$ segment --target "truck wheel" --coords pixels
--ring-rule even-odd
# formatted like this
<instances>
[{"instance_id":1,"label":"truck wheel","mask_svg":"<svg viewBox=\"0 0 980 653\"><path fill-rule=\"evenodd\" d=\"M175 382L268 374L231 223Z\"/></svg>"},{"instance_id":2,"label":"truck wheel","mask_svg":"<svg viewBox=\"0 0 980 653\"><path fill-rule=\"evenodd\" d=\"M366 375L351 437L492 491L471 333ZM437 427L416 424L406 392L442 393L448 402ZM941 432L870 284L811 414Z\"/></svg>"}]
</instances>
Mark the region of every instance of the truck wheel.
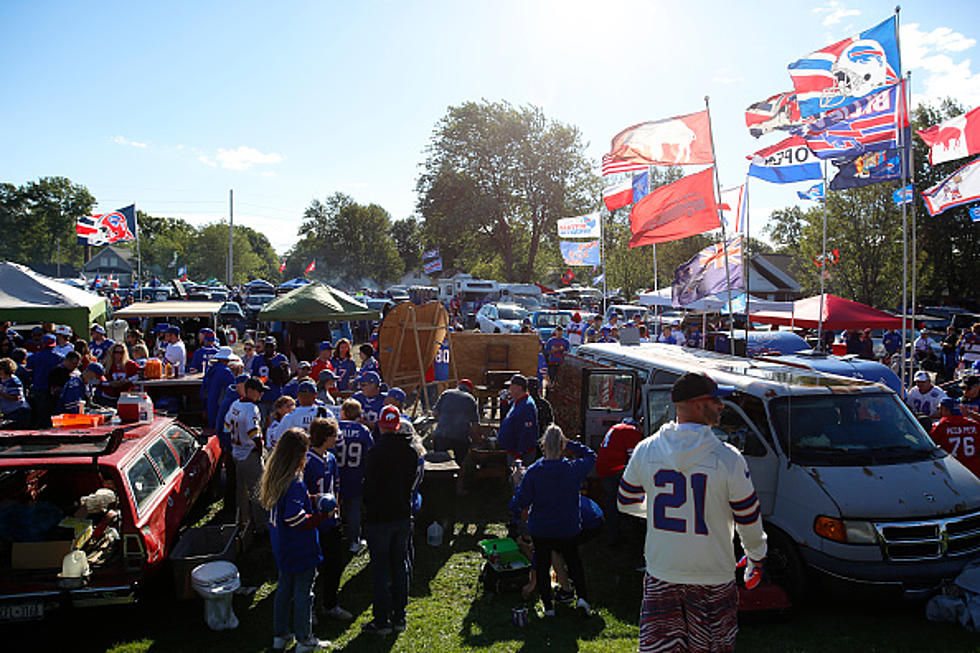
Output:
<instances>
[{"instance_id":1,"label":"truck wheel","mask_svg":"<svg viewBox=\"0 0 980 653\"><path fill-rule=\"evenodd\" d=\"M807 593L808 583L806 569L801 559L794 542L787 535L774 529L767 532L768 550L765 566L766 571L774 583L780 585L789 595L794 604L804 601Z\"/></svg>"}]
</instances>

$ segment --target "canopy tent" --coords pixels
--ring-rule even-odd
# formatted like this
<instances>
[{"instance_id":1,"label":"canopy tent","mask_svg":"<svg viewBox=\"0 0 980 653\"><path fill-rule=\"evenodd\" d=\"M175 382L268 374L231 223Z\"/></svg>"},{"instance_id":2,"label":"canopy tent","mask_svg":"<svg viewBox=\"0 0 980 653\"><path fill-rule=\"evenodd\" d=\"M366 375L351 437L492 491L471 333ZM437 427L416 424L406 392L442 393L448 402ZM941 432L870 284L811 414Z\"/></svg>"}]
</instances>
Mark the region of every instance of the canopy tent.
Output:
<instances>
[{"instance_id":1,"label":"canopy tent","mask_svg":"<svg viewBox=\"0 0 980 653\"><path fill-rule=\"evenodd\" d=\"M380 314L345 293L315 281L291 291L275 299L260 310L257 317L261 321L282 321L315 322L361 320L374 320L379 318Z\"/></svg>"},{"instance_id":2,"label":"canopy tent","mask_svg":"<svg viewBox=\"0 0 980 653\"><path fill-rule=\"evenodd\" d=\"M287 288L291 289L300 287L311 283L310 280L300 277L298 277L282 283L279 287L282 288Z\"/></svg>"},{"instance_id":3,"label":"canopy tent","mask_svg":"<svg viewBox=\"0 0 980 653\"><path fill-rule=\"evenodd\" d=\"M901 328L901 318L889 313L849 300L830 294L825 294L823 305L823 328L827 330L862 329ZM820 294L793 302L793 312L789 314L781 312L763 310L751 313L751 321L781 325L792 325L804 328L818 328L820 315Z\"/></svg>"},{"instance_id":4,"label":"canopy tent","mask_svg":"<svg viewBox=\"0 0 980 653\"><path fill-rule=\"evenodd\" d=\"M711 312L729 312L727 292L709 296L680 308L696 311ZM673 309L671 288L667 287L656 291L652 291L640 294L637 301L641 305L669 307ZM792 312L792 303L763 300L750 295L750 309L758 308L762 310L784 312ZM745 292L732 295L732 303L737 313L745 311Z\"/></svg>"},{"instance_id":5,"label":"canopy tent","mask_svg":"<svg viewBox=\"0 0 980 653\"><path fill-rule=\"evenodd\" d=\"M72 286L52 278L36 273L24 266L7 262L0 262L0 320L11 320L22 324L33 322L50 322L69 325L76 334L87 335L91 324L95 322L104 322L107 311L107 302L103 297Z\"/></svg>"}]
</instances>

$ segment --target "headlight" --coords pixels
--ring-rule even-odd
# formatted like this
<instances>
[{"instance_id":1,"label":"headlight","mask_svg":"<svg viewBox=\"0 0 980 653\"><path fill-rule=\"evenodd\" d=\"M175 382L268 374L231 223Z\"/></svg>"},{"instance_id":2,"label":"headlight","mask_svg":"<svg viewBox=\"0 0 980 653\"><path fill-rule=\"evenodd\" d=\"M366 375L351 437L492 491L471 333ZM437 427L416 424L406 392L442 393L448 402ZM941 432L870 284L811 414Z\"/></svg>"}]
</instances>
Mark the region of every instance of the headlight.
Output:
<instances>
[{"instance_id":1,"label":"headlight","mask_svg":"<svg viewBox=\"0 0 980 653\"><path fill-rule=\"evenodd\" d=\"M877 544L877 532L871 522L860 520L844 520L844 525L848 544Z\"/></svg>"},{"instance_id":2,"label":"headlight","mask_svg":"<svg viewBox=\"0 0 980 653\"><path fill-rule=\"evenodd\" d=\"M814 532L823 538L842 543L853 544L877 544L876 532L871 522L859 520L843 520L838 518L823 516L818 516L814 523Z\"/></svg>"}]
</instances>

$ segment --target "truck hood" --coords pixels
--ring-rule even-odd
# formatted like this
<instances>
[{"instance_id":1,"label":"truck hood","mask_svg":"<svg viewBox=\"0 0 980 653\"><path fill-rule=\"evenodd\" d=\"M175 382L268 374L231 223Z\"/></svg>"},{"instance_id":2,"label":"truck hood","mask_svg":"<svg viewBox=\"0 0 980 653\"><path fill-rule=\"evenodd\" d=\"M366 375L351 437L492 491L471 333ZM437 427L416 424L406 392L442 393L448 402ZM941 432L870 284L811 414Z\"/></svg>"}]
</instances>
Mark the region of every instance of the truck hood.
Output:
<instances>
[{"instance_id":1,"label":"truck hood","mask_svg":"<svg viewBox=\"0 0 980 653\"><path fill-rule=\"evenodd\" d=\"M980 480L951 456L946 456L940 459L900 464L850 467L804 467L813 480L838 504L843 518L880 520L889 519L915 519L960 514L980 509Z\"/></svg>"}]
</instances>

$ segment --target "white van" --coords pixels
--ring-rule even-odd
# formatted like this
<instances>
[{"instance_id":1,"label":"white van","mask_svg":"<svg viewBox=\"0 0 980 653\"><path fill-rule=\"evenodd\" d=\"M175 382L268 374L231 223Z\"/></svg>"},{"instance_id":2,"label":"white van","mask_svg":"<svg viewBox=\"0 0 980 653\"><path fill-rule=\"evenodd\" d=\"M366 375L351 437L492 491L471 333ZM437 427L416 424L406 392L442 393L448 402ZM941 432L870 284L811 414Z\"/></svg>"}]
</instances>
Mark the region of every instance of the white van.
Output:
<instances>
[{"instance_id":1,"label":"white van","mask_svg":"<svg viewBox=\"0 0 980 653\"><path fill-rule=\"evenodd\" d=\"M726 399L718 436L741 450L748 464L761 505L770 547L767 568L775 579L797 596L803 591L811 570L856 583L897 587L910 597L930 593L945 579L951 579L980 552L980 480L934 443L898 396L884 385L779 364L662 344L623 345L614 343L581 345L575 355L566 355L549 394L557 423L595 449L609 427L627 416L641 417L648 436L675 415L669 392L672 384L685 371L703 371L719 383L735 386L735 394Z\"/></svg>"}]
</instances>

